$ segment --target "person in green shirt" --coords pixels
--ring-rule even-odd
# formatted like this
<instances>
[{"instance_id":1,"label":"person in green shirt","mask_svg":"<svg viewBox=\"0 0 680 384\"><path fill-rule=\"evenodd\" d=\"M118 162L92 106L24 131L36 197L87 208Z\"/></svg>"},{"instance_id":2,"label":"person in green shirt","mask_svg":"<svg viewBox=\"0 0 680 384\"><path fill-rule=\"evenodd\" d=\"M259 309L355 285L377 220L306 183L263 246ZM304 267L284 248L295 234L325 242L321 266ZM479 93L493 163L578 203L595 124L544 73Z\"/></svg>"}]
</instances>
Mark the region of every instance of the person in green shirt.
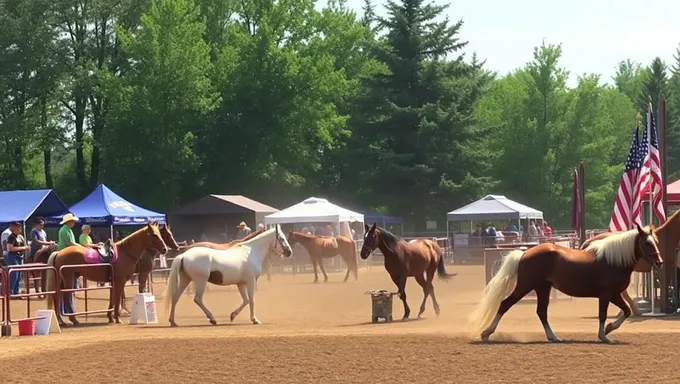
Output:
<instances>
[{"instance_id":1,"label":"person in green shirt","mask_svg":"<svg viewBox=\"0 0 680 384\"><path fill-rule=\"evenodd\" d=\"M81 229L81 233L79 237L79 244L85 247L92 248L97 248L101 246L102 244L93 243L91 236L90 237L91 232L91 228L88 224L84 224Z\"/></svg>"},{"instance_id":2,"label":"person in green shirt","mask_svg":"<svg viewBox=\"0 0 680 384\"><path fill-rule=\"evenodd\" d=\"M76 216L69 212L68 214L64 215L60 224L63 226L59 229L58 236L58 250L62 250L70 246L82 246L75 241L75 237L72 229L79 220ZM61 310L63 316L66 313L75 313L75 308L73 302L73 293L69 294L62 295ZM79 279L77 275L73 282L73 288L76 289L79 287Z\"/></svg>"}]
</instances>

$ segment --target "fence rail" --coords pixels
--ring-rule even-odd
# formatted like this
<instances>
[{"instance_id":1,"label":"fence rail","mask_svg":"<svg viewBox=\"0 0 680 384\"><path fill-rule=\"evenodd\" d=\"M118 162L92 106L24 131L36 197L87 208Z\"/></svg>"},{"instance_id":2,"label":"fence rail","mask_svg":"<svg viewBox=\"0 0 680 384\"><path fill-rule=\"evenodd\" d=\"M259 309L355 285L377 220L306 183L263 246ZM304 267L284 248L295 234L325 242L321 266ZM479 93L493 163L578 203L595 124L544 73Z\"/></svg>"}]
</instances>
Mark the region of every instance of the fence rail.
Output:
<instances>
[{"instance_id":1,"label":"fence rail","mask_svg":"<svg viewBox=\"0 0 680 384\"><path fill-rule=\"evenodd\" d=\"M71 316L86 315L86 319L89 314L113 313L114 309L112 303L110 303L109 308L104 310L96 310L90 311L88 307L88 291L104 290L108 290L111 296L113 294L114 284L101 286L88 287L88 279L83 277L83 287L79 288L57 288L59 299L57 305L63 300L64 293L69 294L77 292L84 292L84 303L85 311L69 313L64 312L62 315L67 316ZM110 270L111 281L114 282L114 268L112 264L104 263L98 263L94 264L86 264L66 265L59 267L59 277L57 280L57 287L60 287L59 282L64 282L63 271L69 269L85 269L84 276L87 277L87 270L91 268L109 268Z\"/></svg>"},{"instance_id":2,"label":"fence rail","mask_svg":"<svg viewBox=\"0 0 680 384\"><path fill-rule=\"evenodd\" d=\"M56 269L52 266L39 263L14 265L4 270L2 275L3 289L3 324L9 326L10 324L25 320L35 320L42 319L42 317L31 316L31 297L37 297L46 296L48 300L53 300L58 288L54 290L41 292L30 293L29 281L31 281L30 272L51 272L56 274ZM13 319L11 315L11 308L10 301L14 299L19 299L24 297L27 303L26 308L26 317ZM27 293L21 294L11 294L11 289L10 284L12 274L23 274L25 289Z\"/></svg>"}]
</instances>

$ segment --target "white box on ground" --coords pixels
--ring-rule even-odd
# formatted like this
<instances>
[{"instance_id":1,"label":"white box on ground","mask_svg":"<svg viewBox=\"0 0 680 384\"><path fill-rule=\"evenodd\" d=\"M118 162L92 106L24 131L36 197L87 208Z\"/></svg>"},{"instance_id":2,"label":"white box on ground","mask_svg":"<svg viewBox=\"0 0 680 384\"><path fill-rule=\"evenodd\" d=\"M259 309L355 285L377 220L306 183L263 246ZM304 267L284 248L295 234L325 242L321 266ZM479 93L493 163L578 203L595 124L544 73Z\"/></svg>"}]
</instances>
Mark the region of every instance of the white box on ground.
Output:
<instances>
[{"instance_id":1,"label":"white box on ground","mask_svg":"<svg viewBox=\"0 0 680 384\"><path fill-rule=\"evenodd\" d=\"M130 317L129 324L138 324L139 320L146 324L157 324L158 322L156 308L155 296L150 293L139 293L134 296Z\"/></svg>"},{"instance_id":2,"label":"white box on ground","mask_svg":"<svg viewBox=\"0 0 680 384\"><path fill-rule=\"evenodd\" d=\"M61 329L57 320L55 310L37 310L36 315L39 319L35 320L35 335L47 335L51 333L53 323L58 333L61 333Z\"/></svg>"}]
</instances>

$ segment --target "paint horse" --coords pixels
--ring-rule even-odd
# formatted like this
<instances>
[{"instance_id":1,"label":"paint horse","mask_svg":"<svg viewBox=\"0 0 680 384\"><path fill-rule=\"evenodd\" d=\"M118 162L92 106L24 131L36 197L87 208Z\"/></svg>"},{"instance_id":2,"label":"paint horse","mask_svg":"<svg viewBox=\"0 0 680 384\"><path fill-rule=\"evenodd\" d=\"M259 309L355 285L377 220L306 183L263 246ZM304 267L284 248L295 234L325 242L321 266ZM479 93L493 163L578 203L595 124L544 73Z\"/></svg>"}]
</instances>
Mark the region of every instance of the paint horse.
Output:
<instances>
[{"instance_id":1,"label":"paint horse","mask_svg":"<svg viewBox=\"0 0 680 384\"><path fill-rule=\"evenodd\" d=\"M621 294L629 285L632 272L637 262L642 259L659 268L663 263L658 248L658 240L653 226L618 233L591 243L586 250L572 249L549 243L543 243L526 251L514 250L505 256L498 272L487 285L484 291L484 296L471 317L475 333L481 331L481 338L485 343L495 331L503 315L514 305L533 289L537 294L537 314L543 326L547 340L554 342L562 341L553 332L548 322L547 313L551 291L553 287L567 295L575 297L593 297L599 299L599 327L598 338L605 343L611 342L607 335L618 328L631 315L631 310ZM620 308L622 312L616 319L605 326L608 307L610 302Z\"/></svg>"},{"instance_id":2,"label":"paint horse","mask_svg":"<svg viewBox=\"0 0 680 384\"><path fill-rule=\"evenodd\" d=\"M203 311L213 325L217 324L215 318L203 303L203 293L208 282L218 285L237 285L243 303L231 313L230 318L231 322L247 304L250 309L250 319L255 324L261 323L255 315L254 304L255 283L262 271L262 267L266 260L274 254L280 254L284 257L292 256L292 250L286 238L281 231L279 224L261 233L252 238L225 250L220 250L203 247L192 248L178 256L173 262L167 286L166 312L169 308L169 323L174 327L178 325L174 322L176 305L182 294L190 282L195 282L195 292L194 301Z\"/></svg>"},{"instance_id":3,"label":"paint horse","mask_svg":"<svg viewBox=\"0 0 680 384\"><path fill-rule=\"evenodd\" d=\"M437 242L429 239L417 239L417 241L407 242L383 228L377 227L375 222L372 227L365 226L364 242L360 255L362 259L366 259L377 247L384 256L384 266L398 289L399 296L404 306L404 320L409 319L410 309L407 303L405 290L407 278L414 277L423 290L424 295L418 315L419 319L424 314L427 297L431 296L435 313L438 317L441 311L434 292L433 282L435 271L441 279L448 280L457 274L447 274L441 249Z\"/></svg>"},{"instance_id":4,"label":"paint horse","mask_svg":"<svg viewBox=\"0 0 680 384\"><path fill-rule=\"evenodd\" d=\"M344 260L347 265L347 270L343 282L347 282L351 271L357 281L358 277L358 264L356 246L355 242L350 238L345 236L329 237L324 237L298 232L290 231L288 235L288 241L291 245L300 244L305 248L312 262L314 271L314 283L318 282L317 266L319 267L324 276L324 282L329 281L324 266L323 259L332 258L339 255Z\"/></svg>"},{"instance_id":5,"label":"paint horse","mask_svg":"<svg viewBox=\"0 0 680 384\"><path fill-rule=\"evenodd\" d=\"M131 277L144 250L152 249L163 254L168 250L162 239L157 222L151 222L118 242L112 243L111 249L106 251L74 245L53 253L49 257L47 264L55 267L59 271L62 266L101 263L103 259L110 258L113 269L113 288L110 293L109 306L113 311L108 312L109 323L120 323L120 302L125 284ZM103 282L110 280L110 268L82 268L78 267L66 269L61 273L61 289L70 289L75 277L82 276L90 281ZM53 300L48 300L48 309L58 308L64 294L58 293ZM54 273L47 273L47 290L54 290L56 283ZM79 324L72 311L68 316L70 321L75 325ZM57 321L63 325L61 311L57 310ZM69 286L64 286L65 281Z\"/></svg>"},{"instance_id":6,"label":"paint horse","mask_svg":"<svg viewBox=\"0 0 680 384\"><path fill-rule=\"evenodd\" d=\"M666 255L675 253L680 241L680 210L676 210L662 225L655 229L655 233L658 238L661 255L664 260L666 260ZM603 239L616 234L617 232L604 232L588 239L582 244L581 249L587 248L592 242ZM631 307L634 315L639 316L641 313L636 304L625 289L622 293L623 298ZM645 259L641 259L635 266L634 271L637 272L647 273L651 271L652 267Z\"/></svg>"}]
</instances>

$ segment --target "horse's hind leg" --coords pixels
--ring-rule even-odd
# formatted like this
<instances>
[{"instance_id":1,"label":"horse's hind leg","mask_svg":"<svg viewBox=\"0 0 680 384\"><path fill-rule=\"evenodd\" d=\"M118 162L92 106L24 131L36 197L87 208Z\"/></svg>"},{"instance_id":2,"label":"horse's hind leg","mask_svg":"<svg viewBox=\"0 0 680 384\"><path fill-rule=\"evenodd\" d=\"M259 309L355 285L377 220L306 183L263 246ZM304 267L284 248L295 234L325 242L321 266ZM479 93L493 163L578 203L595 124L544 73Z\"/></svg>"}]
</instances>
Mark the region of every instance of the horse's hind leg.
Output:
<instances>
[{"instance_id":1,"label":"horse's hind leg","mask_svg":"<svg viewBox=\"0 0 680 384\"><path fill-rule=\"evenodd\" d=\"M621 309L621 311L615 320L607 325L605 329L605 335L619 328L624 321L631 315L632 311L629 305L622 296L622 294L614 294L611 300L611 304L612 303Z\"/></svg>"},{"instance_id":2,"label":"horse's hind leg","mask_svg":"<svg viewBox=\"0 0 680 384\"><path fill-rule=\"evenodd\" d=\"M315 257L311 255L310 256L313 266L314 278L313 283L317 283L318 281L317 265L318 263Z\"/></svg>"},{"instance_id":3,"label":"horse's hind leg","mask_svg":"<svg viewBox=\"0 0 680 384\"><path fill-rule=\"evenodd\" d=\"M548 340L554 342L561 342L562 340L554 334L549 324L548 319L548 309L551 291L552 287L549 282L545 282L537 286L535 290L537 297L537 314L544 328L545 333Z\"/></svg>"},{"instance_id":4,"label":"horse's hind leg","mask_svg":"<svg viewBox=\"0 0 680 384\"><path fill-rule=\"evenodd\" d=\"M501 319L505 313L525 296L535 288L532 286L520 286L518 281L518 284L515 288L513 292L507 298L501 302L499 309L492 323L483 331L481 335L482 341L488 341L489 336L494 333Z\"/></svg>"},{"instance_id":5,"label":"horse's hind leg","mask_svg":"<svg viewBox=\"0 0 680 384\"><path fill-rule=\"evenodd\" d=\"M627 302L630 307L632 311L632 314L636 316L641 316L641 312L634 301L633 300L625 289L621 294L621 295L626 302ZM623 311L622 311L617 315L619 316L623 316Z\"/></svg>"},{"instance_id":6,"label":"horse's hind leg","mask_svg":"<svg viewBox=\"0 0 680 384\"><path fill-rule=\"evenodd\" d=\"M181 297L183 293L187 288L191 281L190 277L184 272L179 273L179 277L177 289L172 298L166 298L172 300L171 304L171 308L169 316L169 321L172 327L176 327L177 325L174 320L175 316L175 310L177 303Z\"/></svg>"},{"instance_id":7,"label":"horse's hind leg","mask_svg":"<svg viewBox=\"0 0 680 384\"><path fill-rule=\"evenodd\" d=\"M420 307L418 315L418 318L421 318L426 308L426 301L429 295L429 285L423 275L417 275L416 274L415 279L422 288L423 290L423 300Z\"/></svg>"},{"instance_id":8,"label":"horse's hind leg","mask_svg":"<svg viewBox=\"0 0 680 384\"><path fill-rule=\"evenodd\" d=\"M211 312L206 307L203 302L203 294L204 294L207 282L207 278L206 280L194 280L195 290L194 301L203 311L210 321L213 326L217 324L215 319Z\"/></svg>"},{"instance_id":9,"label":"horse's hind leg","mask_svg":"<svg viewBox=\"0 0 680 384\"><path fill-rule=\"evenodd\" d=\"M233 321L235 318L249 302L248 297L247 290L247 286L244 284L238 284L238 289L240 294L242 298L242 304L231 313L230 317L230 321L234 322Z\"/></svg>"}]
</instances>

